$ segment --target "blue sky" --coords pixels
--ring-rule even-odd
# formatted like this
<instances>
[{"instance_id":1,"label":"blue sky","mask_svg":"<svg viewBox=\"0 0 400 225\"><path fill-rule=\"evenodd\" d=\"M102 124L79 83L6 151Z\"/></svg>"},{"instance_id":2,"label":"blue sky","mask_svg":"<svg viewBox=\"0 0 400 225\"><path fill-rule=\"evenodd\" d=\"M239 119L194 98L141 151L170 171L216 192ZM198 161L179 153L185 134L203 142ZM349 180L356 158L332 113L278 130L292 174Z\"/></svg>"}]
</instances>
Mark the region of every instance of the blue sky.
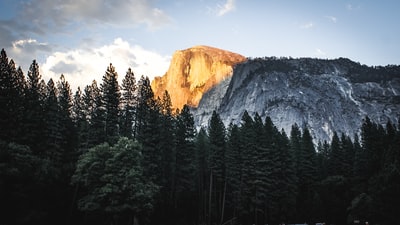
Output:
<instances>
[{"instance_id":1,"label":"blue sky","mask_svg":"<svg viewBox=\"0 0 400 225\"><path fill-rule=\"evenodd\" d=\"M362 64L375 65L400 64L400 1L352 0L322 1L318 0L151 0L0 0L0 48L5 48L9 57L14 59L26 72L33 59L38 59L44 79L57 78L63 73L74 88L87 85L94 79L99 81L110 62L115 66L121 79L130 66L137 76L146 75L151 77L163 75L168 68L170 60L174 51L188 48L195 45L207 45L232 51L248 57L279 56L328 58L346 57Z\"/></svg>"}]
</instances>

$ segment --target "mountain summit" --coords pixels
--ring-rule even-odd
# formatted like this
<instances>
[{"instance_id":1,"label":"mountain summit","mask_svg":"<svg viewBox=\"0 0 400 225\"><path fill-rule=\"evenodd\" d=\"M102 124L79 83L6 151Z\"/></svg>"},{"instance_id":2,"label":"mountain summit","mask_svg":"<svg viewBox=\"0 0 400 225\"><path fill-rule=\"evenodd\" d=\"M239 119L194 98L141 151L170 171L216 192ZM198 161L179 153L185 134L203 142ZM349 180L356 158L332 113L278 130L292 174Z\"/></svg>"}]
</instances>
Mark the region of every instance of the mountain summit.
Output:
<instances>
[{"instance_id":1,"label":"mountain summit","mask_svg":"<svg viewBox=\"0 0 400 225\"><path fill-rule=\"evenodd\" d=\"M233 72L233 66L246 60L244 56L224 50L212 47L200 45L183 50L176 51L173 55L170 66L167 72L164 76L155 78L151 85L155 95L162 97L166 89L169 92L173 108L181 108L186 104L192 107L197 107L204 93L227 78L232 76Z\"/></svg>"}]
</instances>

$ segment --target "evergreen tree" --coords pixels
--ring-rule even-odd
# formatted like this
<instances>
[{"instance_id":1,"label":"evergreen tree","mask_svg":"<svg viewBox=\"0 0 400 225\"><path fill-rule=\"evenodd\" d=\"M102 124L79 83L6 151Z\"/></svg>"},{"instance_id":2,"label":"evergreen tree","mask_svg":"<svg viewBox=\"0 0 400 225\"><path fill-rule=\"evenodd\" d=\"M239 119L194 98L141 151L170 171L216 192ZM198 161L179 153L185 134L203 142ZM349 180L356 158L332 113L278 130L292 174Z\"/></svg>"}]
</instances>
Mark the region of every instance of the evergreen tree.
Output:
<instances>
[{"instance_id":1,"label":"evergreen tree","mask_svg":"<svg viewBox=\"0 0 400 225\"><path fill-rule=\"evenodd\" d=\"M256 171L257 153L257 149L256 142L253 140L256 136L254 128L254 122L246 110L242 117L240 130L241 136L240 140L241 144L242 152L243 173L242 180L243 181L242 196L240 208L241 215L239 215L242 219L243 223L254 223L256 207L255 202L255 184L257 177Z\"/></svg>"},{"instance_id":2,"label":"evergreen tree","mask_svg":"<svg viewBox=\"0 0 400 225\"><path fill-rule=\"evenodd\" d=\"M42 137L42 132L44 129L43 125L44 123L43 111L43 107L45 96L45 92L46 86L43 80L41 80L41 76L39 72L39 67L36 61L34 60L31 65L28 72L26 99L25 107L26 111L23 113L25 114L24 121L24 134L25 132L23 143L31 147L31 149L34 153L38 155L42 154L44 150L43 148L45 140Z\"/></svg>"},{"instance_id":3,"label":"evergreen tree","mask_svg":"<svg viewBox=\"0 0 400 225\"><path fill-rule=\"evenodd\" d=\"M196 155L196 176L198 179L197 183L198 197L199 198L198 205L198 219L200 223L207 223L208 216L208 202L209 192L208 194L209 186L209 142L207 133L205 129L201 128L198 133L196 139L195 143Z\"/></svg>"},{"instance_id":4,"label":"evergreen tree","mask_svg":"<svg viewBox=\"0 0 400 225\"><path fill-rule=\"evenodd\" d=\"M315 219L314 210L319 207L315 204L314 193L314 189L315 181L317 173L316 168L316 155L312 138L310 132L306 126L303 130L299 152L297 155L297 166L298 186L298 192L299 190L297 201L298 205L297 210L300 216L299 219L304 220L311 220Z\"/></svg>"},{"instance_id":5,"label":"evergreen tree","mask_svg":"<svg viewBox=\"0 0 400 225\"><path fill-rule=\"evenodd\" d=\"M157 184L160 184L163 179L161 178L162 174L161 151L162 146L159 145L161 132L160 125L161 127L160 118L161 120L160 105L154 98L154 94L151 88L149 78L142 76L138 83L138 103L135 118L134 133L136 138L143 146L144 174Z\"/></svg>"},{"instance_id":6,"label":"evergreen tree","mask_svg":"<svg viewBox=\"0 0 400 225\"><path fill-rule=\"evenodd\" d=\"M195 158L194 139L195 135L194 120L191 114L187 105L184 105L182 111L178 114L177 118L176 127L176 154L175 171L176 175L175 188L175 194L177 203L177 207L181 212L180 217L186 218L187 220L194 219L196 215L195 212L195 201L193 201L192 196L194 196L194 185L195 181L194 177L195 173Z\"/></svg>"},{"instance_id":7,"label":"evergreen tree","mask_svg":"<svg viewBox=\"0 0 400 225\"><path fill-rule=\"evenodd\" d=\"M179 191L176 190L183 187L178 184L179 182L182 186L181 177L178 177L177 168L181 166L187 169L189 165L181 164L183 165L177 164L178 160L178 151L183 151L180 155L184 152L190 152L194 149L186 149L187 145L187 140L185 140L186 128L184 123L185 121L181 119L179 123L172 113L171 102L170 96L166 90L160 103L160 108L161 112L160 117L160 125L159 130L160 134L158 148L161 155L161 182L162 188L160 191L160 201L163 209L159 210L163 212L164 214L160 220L170 220L172 209L178 209L181 207L177 207ZM193 185L194 181L193 177L194 175L192 170L187 170L187 175L184 171L179 170L180 173L184 173L183 177L190 176ZM185 162L191 157L194 158L194 152L192 152L189 158L179 159ZM179 203L182 208L186 208L180 201ZM183 183L188 181L187 179L183 179ZM189 162L193 165L193 159ZM187 157L184 153L183 157Z\"/></svg>"},{"instance_id":8,"label":"evergreen tree","mask_svg":"<svg viewBox=\"0 0 400 225\"><path fill-rule=\"evenodd\" d=\"M334 132L331 143L331 148L330 152L328 170L328 174L332 176L337 175L344 175L344 166L343 168L344 160L344 153L341 147L340 141L338 136L336 132Z\"/></svg>"},{"instance_id":9,"label":"evergreen tree","mask_svg":"<svg viewBox=\"0 0 400 225\"><path fill-rule=\"evenodd\" d=\"M228 130L228 135L226 155L226 177L228 184L228 190L230 202L229 203L230 208L232 208L232 217L236 217L239 214L242 196L241 195L243 170L244 170L242 162L243 162L242 156L242 152L240 138L240 131L237 125L230 124Z\"/></svg>"},{"instance_id":10,"label":"evergreen tree","mask_svg":"<svg viewBox=\"0 0 400 225\"><path fill-rule=\"evenodd\" d=\"M215 191L209 193L212 197L213 202L210 202L210 208L214 208L213 212L216 212L213 216L215 221L219 221L223 219L224 209L225 204L224 200L225 190L225 156L226 134L225 127L219 115L214 110L209 122L208 132L210 147L210 159L209 163L210 167L210 183L212 179L212 184L210 184L211 189Z\"/></svg>"},{"instance_id":11,"label":"evergreen tree","mask_svg":"<svg viewBox=\"0 0 400 225\"><path fill-rule=\"evenodd\" d=\"M83 211L88 212L103 212L109 222L118 224L122 221L126 221L131 224L137 219L147 215L153 209L154 197L158 190L158 186L147 179L143 172L143 158L140 144L126 138L120 138L116 145L112 146L106 143L96 146L83 155L78 162L75 173L72 178L73 183L82 185L87 191L83 194L78 203L78 208Z\"/></svg>"},{"instance_id":12,"label":"evergreen tree","mask_svg":"<svg viewBox=\"0 0 400 225\"><path fill-rule=\"evenodd\" d=\"M81 150L87 148L88 133L89 127L89 122L87 119L85 105L84 97L81 91L80 87L79 86L73 98L72 109L72 120L74 124L76 132L77 143L77 147Z\"/></svg>"},{"instance_id":13,"label":"evergreen tree","mask_svg":"<svg viewBox=\"0 0 400 225\"><path fill-rule=\"evenodd\" d=\"M120 104L120 96L121 96L117 79L118 75L111 63L104 74L102 81L104 82L101 84L102 98L102 102L104 109L105 120L104 123L105 127L104 128L106 137L106 141L110 143L115 143L119 136L119 120L120 112L119 108Z\"/></svg>"},{"instance_id":14,"label":"evergreen tree","mask_svg":"<svg viewBox=\"0 0 400 225\"><path fill-rule=\"evenodd\" d=\"M120 132L121 130L121 136L123 136L131 138L133 137L133 123L136 105L137 103L137 90L136 79L134 74L130 67L122 81L122 100L121 98L122 104L121 127Z\"/></svg>"},{"instance_id":15,"label":"evergreen tree","mask_svg":"<svg viewBox=\"0 0 400 225\"><path fill-rule=\"evenodd\" d=\"M54 83L52 79L50 79L47 85L46 99L44 103L44 112L45 130L44 134L42 138L46 140L45 143L45 155L53 164L54 169L56 169L60 172L59 170L62 166L61 162L62 158L62 151L63 151L62 147L63 135L61 127L62 125L60 110L57 98L57 90Z\"/></svg>"},{"instance_id":16,"label":"evergreen tree","mask_svg":"<svg viewBox=\"0 0 400 225\"><path fill-rule=\"evenodd\" d=\"M343 151L343 164L342 162L343 168L343 175L347 178L351 178L353 174L352 172L354 161L355 154L354 149L353 143L350 137L345 135L346 134L342 133L340 142L342 151Z\"/></svg>"},{"instance_id":17,"label":"evergreen tree","mask_svg":"<svg viewBox=\"0 0 400 225\"><path fill-rule=\"evenodd\" d=\"M0 56L0 128L1 126L0 133L0 140L9 141L12 139L11 128L10 120L12 117L10 108L12 105L12 98L10 94L13 88L13 85L11 71L9 66L9 62L8 58L4 49L2 49Z\"/></svg>"},{"instance_id":18,"label":"evergreen tree","mask_svg":"<svg viewBox=\"0 0 400 225\"><path fill-rule=\"evenodd\" d=\"M0 131L0 139L7 141L15 141L20 142L22 134L22 127L23 123L22 119L24 115L24 98L26 82L23 74L21 68L16 69L15 64L13 60L8 61L8 58L3 48L0 55L0 127L2 128Z\"/></svg>"},{"instance_id":19,"label":"evergreen tree","mask_svg":"<svg viewBox=\"0 0 400 225\"><path fill-rule=\"evenodd\" d=\"M104 142L106 141L105 124L105 111L104 106L101 100L101 92L98 86L96 81L94 80L91 85L85 88L85 92L83 97L85 106L85 114L88 119L90 127L88 131L88 135L87 145L89 148Z\"/></svg>"}]
</instances>

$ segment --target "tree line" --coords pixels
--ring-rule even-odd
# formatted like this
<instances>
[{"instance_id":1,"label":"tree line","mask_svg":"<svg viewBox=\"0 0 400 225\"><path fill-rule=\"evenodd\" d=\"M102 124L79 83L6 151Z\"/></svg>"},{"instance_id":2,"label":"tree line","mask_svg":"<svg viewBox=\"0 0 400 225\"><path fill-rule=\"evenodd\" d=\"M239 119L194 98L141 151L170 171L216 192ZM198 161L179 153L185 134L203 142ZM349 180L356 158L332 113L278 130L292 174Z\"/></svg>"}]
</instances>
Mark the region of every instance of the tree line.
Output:
<instances>
[{"instance_id":1,"label":"tree line","mask_svg":"<svg viewBox=\"0 0 400 225\"><path fill-rule=\"evenodd\" d=\"M264 118L244 112L241 123L225 126L218 114L214 111L207 127L196 130L192 114L186 105L180 110L173 110L168 92L160 97L154 96L149 79L143 76L137 81L132 69L128 69L120 86L114 66L110 64L107 68L100 84L95 81L73 93L63 74L57 82L51 79L46 82L42 79L37 62L33 60L26 77L2 49L0 59L0 200L2 214L0 224L208 224L276 224L280 223L321 222L340 224L350 224L355 220L384 224L396 224L400 194L400 124L396 125L389 120L385 126L375 123L365 116L359 134L352 136L334 133L331 141L315 144L307 127L294 124L289 134L277 129L269 117Z\"/></svg>"}]
</instances>

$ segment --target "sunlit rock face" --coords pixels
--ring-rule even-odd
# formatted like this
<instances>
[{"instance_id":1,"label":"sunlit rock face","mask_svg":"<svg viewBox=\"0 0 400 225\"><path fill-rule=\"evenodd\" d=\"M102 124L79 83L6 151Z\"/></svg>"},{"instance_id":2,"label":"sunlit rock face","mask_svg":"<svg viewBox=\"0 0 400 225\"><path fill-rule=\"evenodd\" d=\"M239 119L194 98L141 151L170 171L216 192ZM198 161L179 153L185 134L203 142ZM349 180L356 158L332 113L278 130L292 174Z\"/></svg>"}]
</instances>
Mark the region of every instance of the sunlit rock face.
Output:
<instances>
[{"instance_id":1,"label":"sunlit rock face","mask_svg":"<svg viewBox=\"0 0 400 225\"><path fill-rule=\"evenodd\" d=\"M166 74L161 77L157 77L153 80L151 85L155 95L161 98L166 89L169 92L173 108L182 108L184 104L186 104L192 107L197 107L203 94L222 82L228 79L232 76L234 64L235 65L246 60L244 56L224 50L206 46L196 46L188 49L177 51L173 54L170 66Z\"/></svg>"},{"instance_id":2,"label":"sunlit rock face","mask_svg":"<svg viewBox=\"0 0 400 225\"><path fill-rule=\"evenodd\" d=\"M257 113L264 119L268 115L277 127L285 130L288 135L292 126L295 122L301 127L307 126L316 140L330 140L334 131L352 136L360 130L362 119L368 116L374 121L383 125L389 120L396 125L400 117L400 66L376 67L370 67L353 62L347 59L326 60L318 59L259 58L246 61L237 65L232 76L215 86L204 94L197 108L192 109L197 127L207 127L213 110L218 112L227 127L229 123L240 124L243 113L246 109L252 117Z\"/></svg>"}]
</instances>

